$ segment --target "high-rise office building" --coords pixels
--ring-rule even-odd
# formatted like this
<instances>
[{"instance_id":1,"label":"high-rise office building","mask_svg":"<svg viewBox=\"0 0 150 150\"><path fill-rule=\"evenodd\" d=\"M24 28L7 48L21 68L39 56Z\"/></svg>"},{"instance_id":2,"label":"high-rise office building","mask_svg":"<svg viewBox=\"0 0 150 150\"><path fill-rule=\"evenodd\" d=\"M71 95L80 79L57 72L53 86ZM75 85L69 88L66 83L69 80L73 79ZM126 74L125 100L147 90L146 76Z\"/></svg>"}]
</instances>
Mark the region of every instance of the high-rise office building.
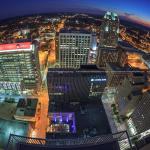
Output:
<instances>
[{"instance_id":1,"label":"high-rise office building","mask_svg":"<svg viewBox=\"0 0 150 150\"><path fill-rule=\"evenodd\" d=\"M117 14L112 12L107 12L104 16L102 23L100 27L100 36L99 40L101 41L99 41L100 47L117 47L118 43L119 29L119 19Z\"/></svg>"},{"instance_id":2,"label":"high-rise office building","mask_svg":"<svg viewBox=\"0 0 150 150\"><path fill-rule=\"evenodd\" d=\"M106 63L110 62L117 63L121 63L121 65L124 65L126 61L126 54L124 50L120 47L118 47L119 29L119 19L117 14L112 12L107 12L104 17L102 23L100 27L99 45L98 47L97 62L96 62L99 67L106 67Z\"/></svg>"},{"instance_id":3,"label":"high-rise office building","mask_svg":"<svg viewBox=\"0 0 150 150\"><path fill-rule=\"evenodd\" d=\"M92 45L92 35L90 32L82 30L66 30L64 29L60 31L59 36L59 59L60 67L63 68L80 68L80 65L85 64L87 64L88 60L88 57L89 51Z\"/></svg>"},{"instance_id":4,"label":"high-rise office building","mask_svg":"<svg viewBox=\"0 0 150 150\"><path fill-rule=\"evenodd\" d=\"M96 32L93 32L92 35L92 44L89 52L88 61L89 64L95 64L96 63L97 53L97 39Z\"/></svg>"},{"instance_id":5,"label":"high-rise office building","mask_svg":"<svg viewBox=\"0 0 150 150\"><path fill-rule=\"evenodd\" d=\"M14 93L25 93L29 91L33 91L38 89L40 86L41 77L40 74L40 69L38 55L38 50L37 52L38 47L37 45L30 42L26 42L22 43L18 43L6 44L0 45L0 90L3 94L3 92Z\"/></svg>"},{"instance_id":6,"label":"high-rise office building","mask_svg":"<svg viewBox=\"0 0 150 150\"><path fill-rule=\"evenodd\" d=\"M81 65L81 68L79 69L69 69L59 68L61 69L53 68L49 68L47 78L48 89L49 93L49 98L50 96L52 100L59 101L59 102L62 101L85 101L89 98L95 96L96 96L100 97L101 96L103 92L107 82L107 78L106 73L102 70L98 69L95 65Z\"/></svg>"}]
</instances>

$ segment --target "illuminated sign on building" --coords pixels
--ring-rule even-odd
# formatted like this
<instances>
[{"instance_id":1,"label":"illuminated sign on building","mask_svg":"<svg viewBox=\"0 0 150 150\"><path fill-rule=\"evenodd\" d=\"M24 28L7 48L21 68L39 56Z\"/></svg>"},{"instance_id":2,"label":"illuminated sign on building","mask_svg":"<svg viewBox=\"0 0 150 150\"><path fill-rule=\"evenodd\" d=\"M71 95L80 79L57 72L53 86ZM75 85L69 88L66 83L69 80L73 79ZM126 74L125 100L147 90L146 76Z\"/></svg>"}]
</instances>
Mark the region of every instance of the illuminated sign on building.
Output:
<instances>
[{"instance_id":1,"label":"illuminated sign on building","mask_svg":"<svg viewBox=\"0 0 150 150\"><path fill-rule=\"evenodd\" d=\"M26 42L22 43L18 43L6 44L1 44L0 47L0 51L6 50L10 50L21 49L30 49L31 45L31 42Z\"/></svg>"},{"instance_id":2,"label":"illuminated sign on building","mask_svg":"<svg viewBox=\"0 0 150 150\"><path fill-rule=\"evenodd\" d=\"M106 81L106 78L102 79L91 79L92 83L94 81Z\"/></svg>"}]
</instances>

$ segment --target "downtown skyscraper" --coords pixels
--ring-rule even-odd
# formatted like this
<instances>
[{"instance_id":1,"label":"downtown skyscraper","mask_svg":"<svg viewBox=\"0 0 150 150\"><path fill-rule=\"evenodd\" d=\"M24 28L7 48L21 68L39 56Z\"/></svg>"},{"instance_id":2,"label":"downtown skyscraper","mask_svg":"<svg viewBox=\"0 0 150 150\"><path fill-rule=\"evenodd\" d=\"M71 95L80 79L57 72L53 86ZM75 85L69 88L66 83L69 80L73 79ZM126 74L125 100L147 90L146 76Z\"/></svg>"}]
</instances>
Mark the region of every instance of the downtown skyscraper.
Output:
<instances>
[{"instance_id":1,"label":"downtown skyscraper","mask_svg":"<svg viewBox=\"0 0 150 150\"><path fill-rule=\"evenodd\" d=\"M4 44L0 45L0 92L3 93L10 93L8 94L15 93L28 93L26 92L37 90L40 86L41 82L40 69L38 56L37 45L30 42L22 42L24 43L20 43Z\"/></svg>"},{"instance_id":2,"label":"downtown skyscraper","mask_svg":"<svg viewBox=\"0 0 150 150\"><path fill-rule=\"evenodd\" d=\"M104 16L102 23L100 27L100 31L99 42L97 58L97 66L101 67L106 68L106 64L109 63L117 63L121 66L124 66L126 59L126 54L124 50L119 45L118 47L119 29L119 19L117 14L112 12L107 12Z\"/></svg>"},{"instance_id":3,"label":"downtown skyscraper","mask_svg":"<svg viewBox=\"0 0 150 150\"><path fill-rule=\"evenodd\" d=\"M117 14L112 12L107 12L104 16L102 23L100 27L100 43L99 41L100 47L113 47L113 48L117 47L119 32L119 19Z\"/></svg>"},{"instance_id":4,"label":"downtown skyscraper","mask_svg":"<svg viewBox=\"0 0 150 150\"><path fill-rule=\"evenodd\" d=\"M89 51L92 45L92 35L90 32L83 30L62 30L59 34L59 63L61 68L80 68L80 65L86 64L88 63L88 59Z\"/></svg>"}]
</instances>

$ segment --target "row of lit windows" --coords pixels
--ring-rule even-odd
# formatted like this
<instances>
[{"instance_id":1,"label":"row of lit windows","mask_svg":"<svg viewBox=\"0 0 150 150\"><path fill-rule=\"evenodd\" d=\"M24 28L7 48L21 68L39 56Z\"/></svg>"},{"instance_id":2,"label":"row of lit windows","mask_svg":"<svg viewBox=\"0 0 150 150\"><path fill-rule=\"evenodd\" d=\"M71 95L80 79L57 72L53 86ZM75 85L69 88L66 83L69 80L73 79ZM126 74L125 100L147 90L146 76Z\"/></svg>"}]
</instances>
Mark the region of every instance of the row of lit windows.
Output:
<instances>
[{"instance_id":1,"label":"row of lit windows","mask_svg":"<svg viewBox=\"0 0 150 150\"><path fill-rule=\"evenodd\" d=\"M80 36L82 35L75 35L77 36L73 35L60 35L60 38L90 38L92 36L86 36L88 35L82 36L84 35Z\"/></svg>"},{"instance_id":2,"label":"row of lit windows","mask_svg":"<svg viewBox=\"0 0 150 150\"><path fill-rule=\"evenodd\" d=\"M90 45L90 41L74 41L76 42L68 41L64 41L62 39L59 45L76 45L77 46L82 44L83 45Z\"/></svg>"},{"instance_id":3,"label":"row of lit windows","mask_svg":"<svg viewBox=\"0 0 150 150\"><path fill-rule=\"evenodd\" d=\"M58 49L60 49L60 51L64 50L68 51L73 50L71 51L76 50L86 50L87 49L88 50L89 49L88 45L87 47L77 46L79 47L72 46L74 47L68 46L69 47L65 46L62 46Z\"/></svg>"},{"instance_id":4,"label":"row of lit windows","mask_svg":"<svg viewBox=\"0 0 150 150\"><path fill-rule=\"evenodd\" d=\"M15 54L8 54L6 55L0 55L0 59L10 58L11 59L19 59L17 58L21 59L26 58L30 58L31 56L31 54L19 54L21 55Z\"/></svg>"}]
</instances>

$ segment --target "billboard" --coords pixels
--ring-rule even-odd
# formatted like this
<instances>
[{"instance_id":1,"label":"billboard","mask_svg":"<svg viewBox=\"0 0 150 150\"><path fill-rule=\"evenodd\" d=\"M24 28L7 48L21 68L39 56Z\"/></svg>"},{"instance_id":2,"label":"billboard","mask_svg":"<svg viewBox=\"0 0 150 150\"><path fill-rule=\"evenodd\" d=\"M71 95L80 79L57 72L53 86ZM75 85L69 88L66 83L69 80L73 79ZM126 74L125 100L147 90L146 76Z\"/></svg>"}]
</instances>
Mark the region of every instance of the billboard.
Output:
<instances>
[{"instance_id":1,"label":"billboard","mask_svg":"<svg viewBox=\"0 0 150 150\"><path fill-rule=\"evenodd\" d=\"M1 44L0 47L0 51L5 50L10 50L23 49L30 49L31 43L32 42L22 42L24 43L19 43L5 44Z\"/></svg>"}]
</instances>

